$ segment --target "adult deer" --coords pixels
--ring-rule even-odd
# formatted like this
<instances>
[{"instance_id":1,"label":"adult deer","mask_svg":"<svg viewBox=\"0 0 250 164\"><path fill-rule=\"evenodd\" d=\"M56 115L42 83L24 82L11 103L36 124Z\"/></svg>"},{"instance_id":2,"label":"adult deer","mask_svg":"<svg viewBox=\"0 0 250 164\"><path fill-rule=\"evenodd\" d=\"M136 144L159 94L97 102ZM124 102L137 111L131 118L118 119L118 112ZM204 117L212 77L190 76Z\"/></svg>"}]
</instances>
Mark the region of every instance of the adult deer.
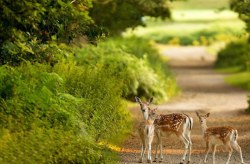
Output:
<instances>
[{"instance_id":1,"label":"adult deer","mask_svg":"<svg viewBox=\"0 0 250 164\"><path fill-rule=\"evenodd\" d=\"M153 110L151 110L149 111L147 120L144 121L140 123L138 131L142 142L142 146L140 159L139 162L143 162L144 152L145 154L146 149L148 149L147 160L148 163L152 163L151 152L151 145L153 140L154 134L154 130L155 126L154 125L154 121L156 117L156 112L157 108Z\"/></svg>"},{"instance_id":2,"label":"adult deer","mask_svg":"<svg viewBox=\"0 0 250 164\"><path fill-rule=\"evenodd\" d=\"M191 154L192 144L190 135L193 124L193 119L187 115L185 114L177 113L173 113L171 114L159 115L155 120L154 122L155 126L155 132L157 139L156 144L155 159L154 161L156 162L158 158L158 148L160 145L160 158L161 158L159 162L162 162L163 158L162 149L162 137L164 136L168 137L169 135L174 134L178 136L181 139L185 146L184 154L180 163L184 163L187 153L188 149L189 150L188 157L188 162L186 163L189 163L191 159ZM149 101L145 103L142 102L139 97L135 97L136 101L140 104L142 113L144 117L145 120L147 120L148 114L147 114L150 109L149 106L152 102L153 98L149 99Z\"/></svg>"},{"instance_id":3,"label":"adult deer","mask_svg":"<svg viewBox=\"0 0 250 164\"><path fill-rule=\"evenodd\" d=\"M197 116L198 116L202 132L203 138L205 140L206 144L206 153L204 161L206 164L207 160L207 156L211 147L212 147L213 153L213 164L215 164L215 158L216 146L221 145L223 145L227 147L229 151L228 158L226 164L228 164L230 160L233 151L232 147L237 151L239 152L241 160L241 163L244 163L242 155L241 147L239 146L237 142L238 134L237 129L228 126L214 127L207 127L206 119L209 117L210 113L208 113L204 115L202 115L197 112L196 111Z\"/></svg>"},{"instance_id":4,"label":"adult deer","mask_svg":"<svg viewBox=\"0 0 250 164\"><path fill-rule=\"evenodd\" d=\"M144 120L147 120L148 119L149 109L150 111L149 107L153 100L153 98L151 98L146 102L145 103L141 101L142 100L138 97L135 97L136 103L137 101L140 105L140 108L143 115Z\"/></svg>"}]
</instances>

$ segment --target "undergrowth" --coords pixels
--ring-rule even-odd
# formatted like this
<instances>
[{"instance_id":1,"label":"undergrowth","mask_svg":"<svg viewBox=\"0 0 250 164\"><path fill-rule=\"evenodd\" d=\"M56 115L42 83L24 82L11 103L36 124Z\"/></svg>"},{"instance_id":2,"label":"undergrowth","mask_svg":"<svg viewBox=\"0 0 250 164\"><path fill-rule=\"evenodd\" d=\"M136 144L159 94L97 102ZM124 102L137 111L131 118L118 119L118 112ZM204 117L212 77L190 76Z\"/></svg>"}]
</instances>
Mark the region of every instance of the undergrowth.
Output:
<instances>
[{"instance_id":1,"label":"undergrowth","mask_svg":"<svg viewBox=\"0 0 250 164\"><path fill-rule=\"evenodd\" d=\"M115 163L117 160L117 154L107 146L99 143L119 144L131 131L133 123L124 99L133 100L135 95L146 98L154 96L158 102L167 100L177 93L178 91L175 81L168 68L165 61L151 45L149 41L136 38L126 38L128 39L115 38L101 43L97 46L85 45L81 48L74 48L69 51L69 47L63 49L60 45L56 51L58 58L54 58L53 64L34 61L35 60L27 61L23 60L20 64L14 66L4 65L0 66L0 163L71 163Z\"/></svg>"}]
</instances>

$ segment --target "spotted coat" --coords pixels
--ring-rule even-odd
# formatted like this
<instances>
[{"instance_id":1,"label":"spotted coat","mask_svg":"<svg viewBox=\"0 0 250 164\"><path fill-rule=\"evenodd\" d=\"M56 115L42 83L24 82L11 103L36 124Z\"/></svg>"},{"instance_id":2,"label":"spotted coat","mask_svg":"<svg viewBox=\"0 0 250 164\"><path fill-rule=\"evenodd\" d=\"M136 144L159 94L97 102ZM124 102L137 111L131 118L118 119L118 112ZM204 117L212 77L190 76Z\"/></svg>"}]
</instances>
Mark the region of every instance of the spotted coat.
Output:
<instances>
[{"instance_id":1,"label":"spotted coat","mask_svg":"<svg viewBox=\"0 0 250 164\"><path fill-rule=\"evenodd\" d=\"M154 123L157 129L161 129L163 131L170 131L174 132L178 131L183 122L187 116L183 114L177 113L171 113L173 114L160 115L159 118L156 119Z\"/></svg>"},{"instance_id":2,"label":"spotted coat","mask_svg":"<svg viewBox=\"0 0 250 164\"><path fill-rule=\"evenodd\" d=\"M207 128L204 134L204 139L207 140L210 138L208 137L215 136L219 139L224 143L226 143L229 138L230 134L234 132L234 131L238 131L235 128L228 126L224 127L211 127ZM235 139L236 141L236 138Z\"/></svg>"}]
</instances>

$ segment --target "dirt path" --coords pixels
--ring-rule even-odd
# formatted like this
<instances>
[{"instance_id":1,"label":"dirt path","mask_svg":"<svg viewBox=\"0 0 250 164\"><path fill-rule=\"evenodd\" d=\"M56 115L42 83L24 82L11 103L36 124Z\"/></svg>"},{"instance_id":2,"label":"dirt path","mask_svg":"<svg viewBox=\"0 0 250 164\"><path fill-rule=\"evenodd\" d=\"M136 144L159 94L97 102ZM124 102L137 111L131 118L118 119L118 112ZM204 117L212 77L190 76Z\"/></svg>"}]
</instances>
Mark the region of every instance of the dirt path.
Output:
<instances>
[{"instance_id":1,"label":"dirt path","mask_svg":"<svg viewBox=\"0 0 250 164\"><path fill-rule=\"evenodd\" d=\"M208 119L208 126L220 126L227 125L236 127L239 132L239 137L238 141L240 146L242 147L243 157L248 164L250 160L250 115L246 115L243 110L247 108L247 92L244 91L238 88L227 85L223 80L226 75L215 72L212 67L215 60L215 58L207 53L204 47L178 47L174 48L161 48L161 53L169 57L170 59L170 65L173 71L176 76L177 82L182 89L182 93L171 101L167 103L158 106L160 113L185 112L194 118L194 126L191 134L193 143L192 159L192 163L203 163L205 145L201 137L201 132L199 126L198 120L195 115L194 111L211 112L211 118ZM125 142L120 154L122 160L118 163L137 163L140 151L140 141L135 127L134 132ZM175 138L177 136L172 136L163 139L164 147L164 159L163 163L171 164L180 162L183 146L180 140ZM226 162L227 154L223 147L218 147L216 158L216 163L221 164ZM142 120L142 117L138 107L131 110L136 121ZM234 152L231 159L231 164L241 163L240 162L238 153ZM208 163L212 163L211 158L211 154L208 155Z\"/></svg>"}]
</instances>

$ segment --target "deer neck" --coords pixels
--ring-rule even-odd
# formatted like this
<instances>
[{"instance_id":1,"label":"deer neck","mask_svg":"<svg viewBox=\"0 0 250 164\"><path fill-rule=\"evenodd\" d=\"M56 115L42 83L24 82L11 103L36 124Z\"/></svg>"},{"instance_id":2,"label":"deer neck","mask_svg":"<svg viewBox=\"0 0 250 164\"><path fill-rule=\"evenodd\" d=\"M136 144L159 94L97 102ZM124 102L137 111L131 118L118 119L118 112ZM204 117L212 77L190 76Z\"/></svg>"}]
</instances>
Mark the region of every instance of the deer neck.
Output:
<instances>
[{"instance_id":1,"label":"deer neck","mask_svg":"<svg viewBox=\"0 0 250 164\"><path fill-rule=\"evenodd\" d=\"M144 120L146 120L147 122L148 118L148 111L147 110L143 112L143 116Z\"/></svg>"},{"instance_id":2,"label":"deer neck","mask_svg":"<svg viewBox=\"0 0 250 164\"><path fill-rule=\"evenodd\" d=\"M148 119L145 121L146 125L152 125L154 122L154 120Z\"/></svg>"},{"instance_id":3,"label":"deer neck","mask_svg":"<svg viewBox=\"0 0 250 164\"><path fill-rule=\"evenodd\" d=\"M207 126L206 122L202 123L201 125L202 135L203 133L203 136L206 131L208 127Z\"/></svg>"}]
</instances>

